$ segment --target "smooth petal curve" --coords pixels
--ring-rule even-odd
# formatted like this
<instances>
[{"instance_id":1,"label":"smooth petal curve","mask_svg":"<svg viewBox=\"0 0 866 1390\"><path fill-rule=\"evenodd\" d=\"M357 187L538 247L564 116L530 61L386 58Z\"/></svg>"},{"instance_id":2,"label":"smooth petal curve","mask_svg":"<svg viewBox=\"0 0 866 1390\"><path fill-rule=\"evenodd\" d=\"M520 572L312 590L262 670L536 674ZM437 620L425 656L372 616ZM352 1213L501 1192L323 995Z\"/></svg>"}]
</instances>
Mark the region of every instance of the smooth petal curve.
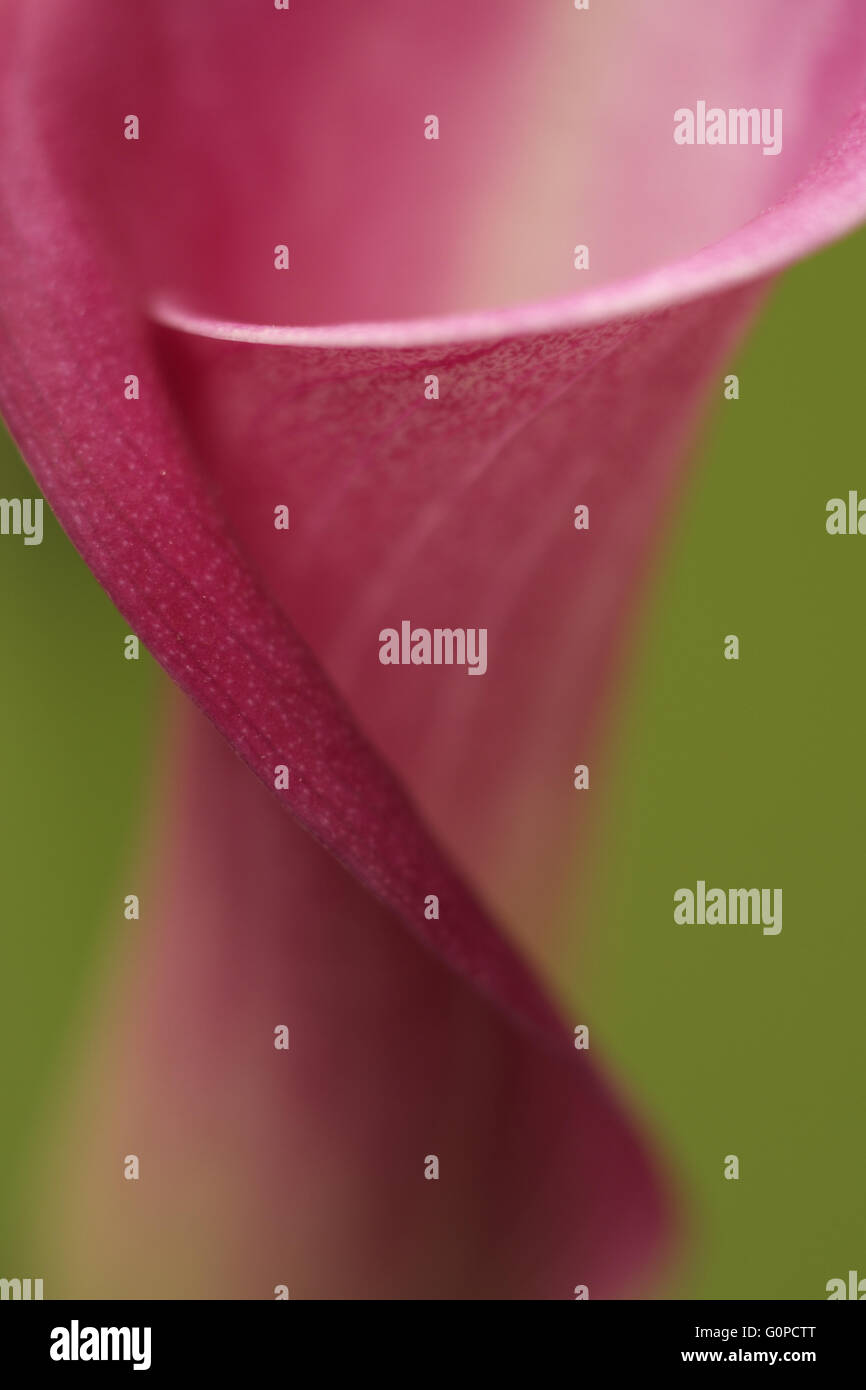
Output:
<instances>
[{"instance_id":1,"label":"smooth petal curve","mask_svg":"<svg viewBox=\"0 0 866 1390\"><path fill-rule=\"evenodd\" d=\"M598 755L599 714L653 547L681 475L683 445L714 370L718 371L761 295L765 274L851 226L866 210L866 121L857 111L801 184L753 223L694 257L625 285L604 286L569 301L437 322L256 329L167 313L163 321L184 332L159 339L168 377L232 524L263 582L314 648L375 743L401 775L452 858L542 966L557 946L538 926L554 919L579 814L569 769ZM452 672L397 672L377 664L377 634L406 618L420 626L485 626L491 656L484 682L454 681ZM291 504L294 531L289 545L269 525L275 503ZM596 529L577 539L571 523L574 504L588 505ZM429 372L438 376L440 400L423 399ZM667 299L670 308L634 312Z\"/></svg>"},{"instance_id":2,"label":"smooth petal curve","mask_svg":"<svg viewBox=\"0 0 866 1390\"><path fill-rule=\"evenodd\" d=\"M304 643L257 587L236 548L167 406L140 323L125 314L84 241L67 222L58 266L52 276L32 246L50 246L58 232L58 210L47 188L40 205L54 214L40 232L27 205L27 226L22 229L15 200L4 203L0 267L6 293L0 324L4 414L24 454L71 539L145 644L269 787L274 787L276 766L291 768L291 787L275 793L308 829L456 967L559 1045L562 1033L546 999L437 851L397 783L363 738ZM137 369L144 390L132 416L115 381L128 367ZM437 893L443 908L440 923L424 923L423 906L426 894ZM47 340L39 321L52 324Z\"/></svg>"},{"instance_id":3,"label":"smooth petal curve","mask_svg":"<svg viewBox=\"0 0 866 1390\"><path fill-rule=\"evenodd\" d=\"M117 152L104 119L127 97L122 82L96 83L67 139L76 87L59 80L67 41L82 30L53 2L37 18L1 19L11 36L4 59L4 139L11 155L0 191L0 372L8 421L66 531L155 657L206 712L262 780L272 786L275 763L291 767L293 785L281 798L303 824L453 967L566 1055L567 1042L554 1008L438 850L381 753L399 772L479 892L527 942L534 917L547 918L564 846L572 833L569 768L576 728L587 747L653 533L676 478L674 462L711 370L739 330L759 288L752 281L862 217L865 205L863 119L860 110L837 132L854 101L864 38L857 9L835 5L816 71L784 89L799 94L800 138L792 142L797 188L789 197L778 173L725 178L712 219L685 223L678 249L687 260L660 267L653 237L636 250L627 237L608 267L612 272L581 298L555 295L567 256L555 259L575 211L557 217L542 272L526 262L514 282L551 297L539 306L490 314L483 329L475 305L467 306L466 267L435 282L434 306L457 315L431 322L425 302L412 304L420 267L436 245L426 231L421 258L402 240L363 260L379 269L393 250L399 270L382 298L395 322L364 331L341 327L329 339L281 336L254 347L203 336L253 337L243 321L292 322L309 317L314 335L371 311L380 301L348 259L345 239L329 242L316 276L308 276L306 315L250 241L275 242L271 204L264 219L233 217L233 189L245 187L243 138L229 148L225 166L241 180L223 190L227 226L240 231L215 252L200 183L183 195L184 216L161 223L140 195L125 205L101 197L101 189L146 187L154 165L116 179ZM498 680L417 689L381 684L374 637L385 615L418 622L489 625L500 661ZM140 11L131 27L95 3L80 14L104 17L118 48L95 27L78 72L128 74ZM300 498L299 545L273 554L273 533L254 508ZM658 1203L636 1144L625 1167L646 1217L641 1232L656 1231ZM568 513L585 494L602 518L589 549L576 557ZM420 413L430 360L452 386L449 410L431 424ZM170 11L159 5L161 47L152 70L165 75L164 54L176 52ZM172 102L154 119L163 140L154 142L164 168L172 135ZM771 212L708 251L695 250L774 201ZM376 753L320 668L323 664L373 737ZM527 487L544 487L545 505L525 524ZM439 923L422 918L424 896L436 893L443 906ZM134 371L142 384L141 400L123 400L122 381ZM499 768L502 750L521 752L516 774ZM496 593L494 564L509 564L509 586ZM492 276L482 302L495 302L504 275ZM311 261L319 221L301 233ZM357 604L357 631L345 626L346 603ZM560 655L576 639L582 645L573 666ZM157 314L175 327L151 330L145 315ZM217 26L220 52L238 28ZM253 452L257 481L240 478ZM472 186L472 166L463 167L460 187ZM827 152L814 164L817 130ZM440 588L443 546L449 586Z\"/></svg>"},{"instance_id":4,"label":"smooth petal curve","mask_svg":"<svg viewBox=\"0 0 866 1390\"><path fill-rule=\"evenodd\" d=\"M546 948L537 924L551 921L577 817L568 768L595 757L599 711L658 526L677 482L679 452L709 376L735 338L755 298L754 281L854 224L866 207L862 84L866 31L861 9L842 0L800 26L782 22L776 2L730 6L722 21L683 5L662 25L656 7L612 8L602 25L527 28L525 6L478 7L444 6L441 44L429 45L426 6L382 10L399 62L391 75L356 60L364 22L341 0L280 28L240 6L154 7L147 17L92 0L73 15L53 3L21 25L23 51L11 137L20 161L42 170L53 209L42 247L64 237L72 214L133 287L133 303L185 332L156 338L157 366L169 383L218 506L257 580L295 624L474 887L543 965ZM569 56L550 82L560 85L552 145L562 160L598 94L572 85L594 52L616 54L635 91L633 123L611 112L596 124L607 168L632 170L634 203L615 200L622 223L664 221L670 234L639 246L602 231L603 272L584 293L491 311L340 324L339 309L412 308L411 286L422 283L444 309L460 299L442 215L444 190L496 261L507 253L479 232L499 202L476 173L495 145L525 148L507 131L533 89L522 70L561 50ZM784 104L787 136L780 156L767 159L757 150L682 150L672 142L670 117L684 90ZM375 662L377 632L407 617L420 625L488 626L491 667L483 681L455 683L448 673L383 671ZM447 113L462 137L435 150L448 173L418 175L423 145L401 135L410 73L424 92L448 93ZM328 170L346 177L345 209L363 249L384 238L380 262L319 221L323 203L307 185ZM295 311L294 326L245 325L192 311L222 304ZM540 288L575 273L544 239L529 242ZM341 128L355 165L369 173L366 190L348 174L336 124L320 119L336 88L345 89ZM604 226L604 183L583 172L578 221ZM300 262L288 277L274 273L268 248L287 224ZM139 106L147 137L131 148L117 129L120 110ZM577 542L569 521L575 502L589 504L597 529ZM286 545L269 525L275 503L291 505L294 530ZM442 399L426 410L422 384L430 370L442 376ZM555 244L568 247L576 214L559 207ZM270 747L288 761L297 751L276 728ZM249 744L247 756L266 777L270 756ZM70 75L65 57L76 36L83 59ZM512 255L507 294L526 279ZM324 88L311 81L328 50ZM719 242L695 252L703 237L728 230ZM690 249L692 254L663 264L663 251ZM208 234L215 206L221 210L220 236ZM615 277L653 259L641 275ZM324 321L296 325L306 311ZM32 208L34 187L17 195Z\"/></svg>"},{"instance_id":5,"label":"smooth petal curve","mask_svg":"<svg viewBox=\"0 0 866 1390\"><path fill-rule=\"evenodd\" d=\"M680 475L682 445L710 372L741 328L760 290L751 287L722 299L699 301L675 312L583 330L447 348L394 350L270 348L166 334L159 344L166 371L240 546L280 608L291 614L377 747L399 773L462 873L542 965L557 943L549 934L566 864L573 858L579 798L572 785L575 764L594 765L602 707L658 530ZM382 666L378 635L404 621L423 627L486 627L489 667L480 679L449 667ZM292 530L275 532L272 518L276 504L290 505ZM575 531L575 504L589 506L590 530ZM427 374L438 377L440 400L424 399Z\"/></svg>"},{"instance_id":6,"label":"smooth petal curve","mask_svg":"<svg viewBox=\"0 0 866 1390\"><path fill-rule=\"evenodd\" d=\"M439 317L515 305L516 321L499 320L497 335L563 324L527 319L524 306L630 280L686 259L750 222L806 178L862 99L866 24L859 0L729 0L725 7L691 0L612 0L581 15L568 5L528 6L521 0L438 0L434 15L424 0L382 0L364 10L350 0L324 0L283 13L239 0L152 0L148 5L118 6L111 0L44 0L21 11L17 87L57 183L89 212L92 229L142 301L168 295L199 315L251 323L315 326L424 317ZM782 111L781 148L768 158L759 146L679 146L673 139L675 111L700 101ZM292 272L274 275L271 248L280 241L291 245ZM591 247L590 268L576 274L571 260L575 242ZM632 309L655 307L671 289L663 275L654 301L631 298ZM127 111L142 121L139 141L121 138ZM423 138L427 112L438 113L439 140ZM458 336L447 322L441 342Z\"/></svg>"},{"instance_id":7,"label":"smooth petal curve","mask_svg":"<svg viewBox=\"0 0 866 1390\"><path fill-rule=\"evenodd\" d=\"M275 1284L287 1284L292 1299L573 1298L575 1284L587 1284L592 1298L636 1295L672 1231L659 1180L588 1053L557 1057L528 1043L524 1033L401 930L396 920L286 817L195 710L177 709L171 784L182 788L163 824L159 881L147 885L148 937L124 948L123 969L112 976L110 1017L100 1028L95 1068L92 1045L84 1086L69 1096L68 1148L52 1142L50 1169L40 1181L46 1253L55 1297L272 1298ZM119 1181L116 1156L132 1151L141 1158L141 1183ZM289 1027L289 1050L274 1050L274 1030ZM424 1180L427 1156L439 1158L439 1180Z\"/></svg>"}]
</instances>

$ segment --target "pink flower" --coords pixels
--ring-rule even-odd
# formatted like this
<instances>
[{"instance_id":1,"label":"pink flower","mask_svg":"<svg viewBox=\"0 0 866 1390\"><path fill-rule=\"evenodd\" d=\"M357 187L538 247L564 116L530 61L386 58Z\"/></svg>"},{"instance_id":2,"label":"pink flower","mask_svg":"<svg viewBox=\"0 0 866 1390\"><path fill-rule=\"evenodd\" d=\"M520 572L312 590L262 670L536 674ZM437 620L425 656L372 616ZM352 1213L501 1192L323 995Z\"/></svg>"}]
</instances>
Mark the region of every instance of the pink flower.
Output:
<instances>
[{"instance_id":1,"label":"pink flower","mask_svg":"<svg viewBox=\"0 0 866 1390\"><path fill-rule=\"evenodd\" d=\"M574 1050L556 973L563 892L581 805L571 768L591 763L624 634L677 486L688 429L773 272L854 226L866 210L865 15L857 0L538 6L506 0L299 1L288 11L256 1L45 1L0 12L3 125L0 376L5 417L58 519L142 641L228 741L185 710L157 918L132 981L81 1164L87 1228L67 1232L68 1293L153 1294L159 1267L175 1295L269 1297L274 1284L319 1297L571 1297L578 1284L605 1298L643 1288L675 1226L650 1147L590 1054ZM486 630L487 672L381 664L379 634L402 625ZM126 1149L146 1153L151 1185L106 1193L104 1173ZM290 1051L274 1051L274 1026L290 1027ZM694 110L694 146L673 138ZM589 530L574 529L575 506L588 507Z\"/></svg>"}]
</instances>

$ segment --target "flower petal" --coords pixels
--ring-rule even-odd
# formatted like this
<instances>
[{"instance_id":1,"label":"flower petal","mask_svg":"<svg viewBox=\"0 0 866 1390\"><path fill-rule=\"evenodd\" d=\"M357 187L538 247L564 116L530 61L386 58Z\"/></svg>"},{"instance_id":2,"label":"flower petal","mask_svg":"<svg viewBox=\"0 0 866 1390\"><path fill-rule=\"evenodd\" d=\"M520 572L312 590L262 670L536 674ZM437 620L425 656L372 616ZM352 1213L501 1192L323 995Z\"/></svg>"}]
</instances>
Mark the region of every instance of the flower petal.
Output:
<instances>
[{"instance_id":1,"label":"flower petal","mask_svg":"<svg viewBox=\"0 0 866 1390\"><path fill-rule=\"evenodd\" d=\"M737 103L757 80L794 115L784 160L673 161L668 78L650 87L657 137L641 191L658 175L663 194L642 238L614 235L605 197L580 212L604 254L594 289L568 295L576 207L572 193L498 242L488 278L459 258L517 205L533 208L534 176L475 200L471 236L443 196L451 177L470 198L495 141L496 114L474 100L476 68L463 72L452 111L458 130L483 117L468 156L452 148L402 225L400 180L419 156L378 101L363 147L365 176L344 182L352 156L334 163L334 186L355 192L342 220L309 193L344 136L326 130L314 76L335 15L343 19L334 82L357 72L355 9L339 5L295 30L287 121L296 152L265 197L268 158L286 146L286 129L268 130L261 159L251 141L275 94L261 78L272 46L240 6L168 8L118 10L95 0L74 11L48 0L42 8L0 16L7 37L2 94L7 163L0 192L0 373L9 423L66 530L142 639L268 785L284 762L293 780L281 800L355 875L473 984L555 1048L543 1054L523 1038L519 1062L500 1032L494 1049L531 1073L547 1121L556 1097L534 1067L575 1068L556 1012L431 839L412 804L323 674L323 663L477 888L523 936L548 910L575 812L569 765L584 760L637 581L675 478L674 460L708 377L755 301L755 279L850 226L866 209L863 111L842 123L859 94L865 28L857 7L841 1L806 32L788 24L776 55L759 49L782 6L734 7L744 46L703 48L688 85L738 79ZM376 630L408 616L415 623L489 627L492 668L479 683L447 670L409 691L376 663ZM638 1150L616 1139L626 1156L621 1185L635 1191L643 1251L657 1226L658 1203ZM357 233L364 254L351 258L361 188L381 157L387 172ZM270 248L288 236L301 255L304 277L275 277ZM487 68L488 100L528 32L521 23ZM121 142L120 113L138 107L154 138L139 149ZM279 554L268 510L286 500L300 520ZM596 524L584 538L571 528L571 504L588 500ZM238 54L241 101L226 100L220 85ZM479 308L532 294L559 298L478 315ZM432 366L451 393L428 403L421 387ZM427 35L427 6L412 12L410 51ZM453 3L447 17L479 38L484 26ZM247 324L306 321L313 327L251 333ZM304 150L297 119L313 116L318 137ZM366 68L349 95L360 104L372 86ZM141 400L123 398L126 374L140 377ZM442 80L454 48L444 43L433 68ZM428 894L440 896L440 919L422 916ZM72 80L67 59L72 39L83 40ZM641 199L622 211L626 228L642 213ZM359 331L352 318L395 318ZM150 331L146 311L176 326ZM691 40L693 9L676 7ZM208 333L275 345L209 341ZM657 6L636 30L652 33ZM637 132L625 167L636 169Z\"/></svg>"},{"instance_id":2,"label":"flower petal","mask_svg":"<svg viewBox=\"0 0 866 1390\"><path fill-rule=\"evenodd\" d=\"M804 178L862 98L866 21L860 0L729 0L723 7L686 0L614 0L579 14L569 3L530 7L521 0L436 0L378 0L375 10L347 0L324 0L283 13L243 0L154 0L146 6L118 5L112 0L43 0L16 15L22 48L15 83L59 182L88 208L93 228L142 299L169 294L197 313L249 322L312 325L444 315L576 294L682 260L754 219ZM781 150L769 158L757 147L677 145L673 113L700 100L727 108L782 110ZM279 242L290 246L292 273L274 275L271 249ZM591 249L590 271L575 275L571 252L577 242ZM126 113L139 116L140 140L121 138ZM428 112L440 120L438 141L423 138Z\"/></svg>"},{"instance_id":3,"label":"flower petal","mask_svg":"<svg viewBox=\"0 0 866 1390\"><path fill-rule=\"evenodd\" d=\"M112 980L110 1013L97 1054L89 1044L84 1087L71 1095L66 1139L52 1135L50 1171L41 1179L46 1267L55 1297L272 1298L275 1284L287 1284L291 1298L573 1298L575 1284L587 1284L592 1298L636 1294L671 1234L654 1169L586 1051L560 1057L537 1045L402 931L392 917L285 816L197 712L178 708L172 776L182 793L163 822L159 880L144 891L149 926ZM132 1151L141 1161L140 1183L119 1181L119 1163ZM429 1155L439 1159L439 1180L424 1179ZM288 1049L275 1049L275 1028L288 1027Z\"/></svg>"},{"instance_id":4,"label":"flower petal","mask_svg":"<svg viewBox=\"0 0 866 1390\"><path fill-rule=\"evenodd\" d=\"M251 336L248 328L200 319L191 304L256 305L330 314L373 307L357 285L384 283L368 261L324 236L322 201L306 185L330 168L341 180L343 217L412 232L382 254L402 285L420 280L415 252L450 180L467 189L478 243L478 169L503 133L487 107L497 93L510 92L506 115L525 110L522 54L570 55L555 71L561 109L585 120L592 96L570 97L569 62L586 63L585 51L648 55L632 141L657 131L644 164L662 191L667 226L689 225L662 245L681 247L707 236L699 179L714 182L715 231L752 212L798 173L802 181L766 214L693 257L563 299L485 314L352 327L263 330L276 349L162 338L160 356L228 523L259 580L297 625L466 874L526 942L551 911L577 812L568 769L594 756L593 728L635 586L676 476L677 450L709 374L745 319L754 291L714 292L748 282L850 226L866 209L863 111L834 133L860 89L866 29L860 7L841 0L802 26L781 23L779 3L733 5L722 20L684 4L666 28L653 5L598 22L573 13L529 26L524 6L444 6L442 42L430 44L428 7L387 6L381 18L400 69L380 71L378 49L358 61L368 22L342 0L303 14L255 16L241 5L128 8L91 0L73 11L53 2L11 18L7 64L7 346L11 425L38 471L52 411L55 445L40 474L68 531L157 655L219 722L260 775L272 782L274 762L293 765L295 809L403 912L415 916L423 879L435 891L419 849L408 874L397 844L358 845L350 821L361 809L345 789L359 756L354 746L329 745L344 792L314 811L316 785L298 747L298 698L275 698L290 664L307 669L294 644L277 660L274 615L264 615L188 462L160 468L176 447L134 313L102 278L110 251L140 297L160 296L161 316L196 332ZM682 98L689 85L739 101L759 78L767 102L785 102L788 136L778 160L751 149L682 149L663 114ZM452 672L399 673L376 665L377 633L407 618L420 625L487 626L491 668L482 681L455 682ZM429 150L404 134L413 76L420 92L446 91L461 140L436 142L449 174L407 198L409 225L390 201ZM269 249L287 218L311 253L287 276L274 271ZM138 367L147 401L121 401L105 370L113 359L116 384ZM621 114L600 124L600 148L631 149ZM347 174L361 152L378 173L369 198ZM141 107L142 141L122 140L121 112ZM273 505L288 504L295 519L291 539L273 533ZM575 504L589 505L595 528L578 538L569 520ZM186 581L189 634L167 611ZM140 501L135 540L114 519ZM422 385L431 371L442 378L440 401L426 402ZM151 583L118 572L134 550ZM71 381L68 362L91 353L91 370ZM386 277L385 302L406 310L408 300ZM566 159L575 130L566 122L556 158ZM85 454L64 459L58 428ZM629 251L608 257L614 270L636 264ZM212 623L230 591L219 640ZM633 318L667 301L681 308ZM419 265L451 263L424 250ZM377 799L385 823L393 792Z\"/></svg>"}]
</instances>

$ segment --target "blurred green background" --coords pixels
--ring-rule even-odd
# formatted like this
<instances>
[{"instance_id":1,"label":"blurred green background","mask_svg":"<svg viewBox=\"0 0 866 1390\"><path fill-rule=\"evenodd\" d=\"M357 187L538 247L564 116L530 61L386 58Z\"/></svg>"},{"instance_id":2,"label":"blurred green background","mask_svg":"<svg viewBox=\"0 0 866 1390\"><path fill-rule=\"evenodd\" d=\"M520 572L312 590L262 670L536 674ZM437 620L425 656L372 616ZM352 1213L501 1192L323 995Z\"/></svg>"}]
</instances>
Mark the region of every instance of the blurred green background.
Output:
<instances>
[{"instance_id":1,"label":"blurred green background","mask_svg":"<svg viewBox=\"0 0 866 1390\"><path fill-rule=\"evenodd\" d=\"M866 1277L866 1117L864 1113L866 922L863 906L866 679L863 634L866 537L827 535L825 502L854 488L866 496L862 325L866 308L866 236L863 232L791 271L782 279L731 370L740 376L740 400L724 401L721 379L671 549L666 551L631 668L613 760L594 829L596 869L592 923L570 972L586 1018L594 1022L592 1046L623 1076L691 1198L692 1257L662 1290L668 1298L826 1298L826 1281L856 1267ZM752 926L676 926L672 893L701 879L709 886L783 888L783 930L773 937ZM740 636L740 661L722 659L724 635ZM722 1177L726 1154L739 1155L739 1181Z\"/></svg>"},{"instance_id":2,"label":"blurred green background","mask_svg":"<svg viewBox=\"0 0 866 1390\"><path fill-rule=\"evenodd\" d=\"M123 918L123 898L130 888L148 786L148 753L156 720L159 683L167 679L143 648L138 662L123 659L126 624L65 537L46 504L42 546L24 546L22 537L0 536L0 629L3 635L3 672L0 684L0 903L3 907L0 946L0 1277L38 1277L47 1272L32 1269L23 1200L39 1200L27 1187L29 1152L39 1141L40 1123L65 1079L67 1042L74 1050L103 983L106 958L117 931L137 929ZM0 497L41 495L7 436L0 431Z\"/></svg>"},{"instance_id":3,"label":"blurred green background","mask_svg":"<svg viewBox=\"0 0 866 1390\"><path fill-rule=\"evenodd\" d=\"M862 585L866 538L826 535L825 501L866 483L862 454L861 326L865 303L866 232L787 274L731 370L740 374L741 399L719 404L705 427L686 500L647 605L603 788L595 781L593 926L571 961L577 1014L592 1023L592 1049L612 1067L661 1147L690 1210L691 1246L658 1294L672 1298L825 1297L826 1280L866 1266L864 1207L864 923L861 911L864 693ZM26 1221L28 1155L38 1140L44 1108L64 1083L67 1049L90 1011L112 935L131 928L121 910L148 783L148 756L164 678L144 651L138 663L123 660L125 625L46 511L45 541L37 548L10 536L0 542L0 612L5 662L0 690L2 961L0 968L0 1275L31 1276ZM785 927L777 938L750 927L675 927L672 892L700 878L720 886L783 887ZM32 496L37 491L7 442L0 449L0 496ZM740 661L722 660L726 633L740 636ZM740 1158L740 1180L725 1181L722 1160L731 1152Z\"/></svg>"}]
</instances>

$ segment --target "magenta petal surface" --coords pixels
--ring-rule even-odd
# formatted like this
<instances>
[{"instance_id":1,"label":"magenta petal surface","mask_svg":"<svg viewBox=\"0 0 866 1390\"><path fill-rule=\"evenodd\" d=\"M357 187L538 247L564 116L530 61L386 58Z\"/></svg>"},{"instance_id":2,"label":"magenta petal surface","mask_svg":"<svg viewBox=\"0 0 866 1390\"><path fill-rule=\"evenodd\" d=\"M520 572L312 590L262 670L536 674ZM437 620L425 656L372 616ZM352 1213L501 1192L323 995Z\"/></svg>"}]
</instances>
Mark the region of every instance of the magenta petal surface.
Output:
<instances>
[{"instance_id":1,"label":"magenta petal surface","mask_svg":"<svg viewBox=\"0 0 866 1390\"><path fill-rule=\"evenodd\" d=\"M3 262L6 415L62 523L142 638L268 784L281 763L293 773L286 801L312 831L413 924L427 893L449 903L439 926L421 924L439 950L509 1002L540 1018L475 907L452 878L358 727L392 766L474 888L528 945L534 920L548 921L577 814L568 768L588 759L619 638L704 385L749 312L757 278L852 225L866 208L862 82L866 27L860 7L840 0L802 30L782 24L775 0L730 8L727 41L683 4L662 24L656 6L611 7L611 22L566 31L528 20L523 5L443 6L441 43L429 44L427 6L387 4L381 13L395 67L375 71L352 56L365 31L355 7L336 0L281 25L236 3L122 9L92 0L73 11L50 0L37 10L5 14ZM410 227L392 202L421 153L402 131L407 89L442 93L463 136L475 131L474 171L500 135L486 107L510 72L508 113L530 94L523 69L564 50L579 70L604 53L633 64L635 35L644 54L632 109L658 195L686 228L690 254L558 299L482 313L447 313L454 296L435 278L454 252L407 263L445 311L437 319L328 325L360 304L357 284L383 284L383 304L412 308L387 273L436 211L460 212L471 240L483 222L478 178L454 165L404 198ZM788 133L782 153L677 148L663 107L705 88L711 99L741 100L756 83L768 102L785 101ZM377 665L377 632L406 618L419 625L487 626L491 665L484 679L455 681L451 671L397 672ZM342 132L369 183L347 182L339 215L406 237L375 267L348 244L327 242L309 180L347 172L328 103L336 87L374 104L357 131L343 108ZM269 329L213 316L217 307L303 314L294 293L325 285L320 325ZM311 249L286 276L274 271L271 247L289 224ZM718 242L700 251L703 179L712 184ZM594 107L565 67L559 104L588 118ZM570 524L574 504L589 504L594 526L579 538ZM141 113L141 140L124 141L121 122L127 110ZM581 174L585 209L605 205L598 183ZM291 537L273 531L273 506L290 506ZM121 382L132 371L141 379L141 401L124 400ZM645 179L622 219L643 216ZM450 162L466 158L457 140L434 152ZM423 398L429 372L441 377L439 401ZM350 705L351 719L321 677L322 667ZM636 257L623 252L609 266L634 271ZM148 330L150 312L176 327Z\"/></svg>"},{"instance_id":2,"label":"magenta petal surface","mask_svg":"<svg viewBox=\"0 0 866 1390\"><path fill-rule=\"evenodd\" d=\"M46 1224L63 1254L65 1286L82 1297L272 1298L275 1284L286 1284L293 1299L572 1298L579 1283L595 1298L636 1295L671 1231L659 1183L633 1128L587 1052L558 1055L528 1042L525 1033L401 929L398 922L286 816L195 710L180 713L173 780L180 790L163 828L160 882L147 885L149 940L132 947L122 976L114 978L106 1041L86 1091L75 1096L72 1150L55 1148L44 1184ZM114 1156L131 1148L141 1155L143 1176L134 1198L114 1176ZM289 1027L289 1049L274 1050L274 1028ZM429 1155L439 1159L438 1181L423 1177Z\"/></svg>"},{"instance_id":3,"label":"magenta petal surface","mask_svg":"<svg viewBox=\"0 0 866 1390\"><path fill-rule=\"evenodd\" d=\"M437 1021L456 1008L482 1055L465 1095L489 1097L497 1077L536 1132L510 1149L495 1219L548 1145L555 1168L533 1219L539 1250L526 1285L554 1297L580 1250L607 1292L658 1240L661 1204L641 1146L573 1051L554 1007L489 911L546 967L543 944L577 822L570 766L589 759L626 624L671 493L689 424L771 272L853 226L866 212L862 94L866 25L860 4L791 7L771 1L725 7L594 6L592 28L568 31L514 3L443 4L432 42L429 5L382 5L383 44L373 69L356 61L366 12L341 0L303 12L292 30L246 5L45 4L3 14L3 172L0 184L0 373L5 417L64 528L141 639L268 787L284 763L292 779L278 799L378 900L375 904L305 843L220 749L201 759L201 841L184 828L190 876L169 893L175 905L226 861L222 895L208 913L220 951L250 906L263 957L250 977L257 990L286 967L278 924L290 874L306 910L334 899L333 952L310 968L309 997L344 989L342 953L361 970L343 922L362 922L380 959L384 1037L399 1038L401 981L419 1008L429 988ZM716 164L672 145L671 111L703 95L723 103L785 106L788 136L779 159L727 149ZM386 670L377 663L378 630L412 623L489 629L489 673ZM621 54L631 102L600 119L591 78L599 57ZM294 1004L321 1054L303 1084L321 1124L320 1078L337 1074L306 1000ZM420 166L420 122L436 106L461 139L442 143L440 165ZM462 980L390 933L389 912L400 917ZM337 1120L365 1154L367 1185L381 1153L340 1107ZM169 1008L174 939L155 963L156 998ZM575 294L571 246L593 244L593 269ZM558 1254L546 1242L572 1201L581 1208ZM141 115L142 141L124 143L120 125L129 110ZM475 1143L488 1143L505 1108L494 1102ZM291 242L292 271L274 272L273 246ZM590 506L591 530L577 535L571 517L575 503ZM386 1043L370 1038L369 1068L386 1068ZM292 531L275 533L274 505L291 507ZM562 57L538 109L532 103L553 57ZM200 1028L216 1009L220 990L201 996ZM401 1181L397 1154L388 1149L385 1187ZM140 400L123 398L127 374L140 378ZM423 1131L411 1103L412 1160ZM465 1171L458 1184L468 1201L479 1179ZM439 919L423 917L428 894L440 898ZM439 400L423 395L430 372L439 377ZM571 57L585 80L574 102ZM596 120L601 140L574 141ZM627 1236L614 1213L625 1193ZM377 1287L393 1289L399 1258ZM574 1163L592 1179L575 1191ZM420 1070L442 1064L421 1051Z\"/></svg>"}]
</instances>

